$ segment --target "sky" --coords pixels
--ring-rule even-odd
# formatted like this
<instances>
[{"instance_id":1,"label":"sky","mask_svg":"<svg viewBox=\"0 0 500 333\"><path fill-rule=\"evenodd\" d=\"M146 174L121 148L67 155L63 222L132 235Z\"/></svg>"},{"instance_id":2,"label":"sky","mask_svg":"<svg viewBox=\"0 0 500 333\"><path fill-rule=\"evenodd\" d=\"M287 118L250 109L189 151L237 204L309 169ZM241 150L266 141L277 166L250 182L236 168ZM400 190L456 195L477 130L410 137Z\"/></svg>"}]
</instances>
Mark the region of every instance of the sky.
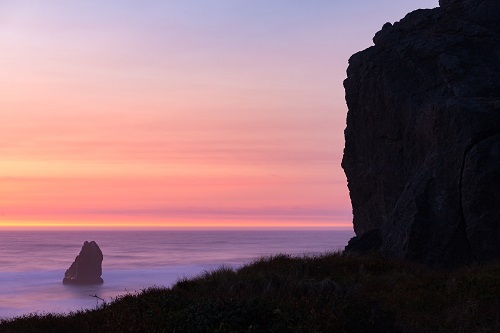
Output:
<instances>
[{"instance_id":1,"label":"sky","mask_svg":"<svg viewBox=\"0 0 500 333\"><path fill-rule=\"evenodd\" d=\"M378 1L296 0L106 0L65 1L61 0L0 0L0 228L157 228L172 227L195 228L228 227L324 228L351 227L352 216L345 176L340 166L344 142L343 133L347 111L342 84L350 55L373 45L372 38L385 22L396 22L413 9L437 7L437 0Z\"/></svg>"}]
</instances>

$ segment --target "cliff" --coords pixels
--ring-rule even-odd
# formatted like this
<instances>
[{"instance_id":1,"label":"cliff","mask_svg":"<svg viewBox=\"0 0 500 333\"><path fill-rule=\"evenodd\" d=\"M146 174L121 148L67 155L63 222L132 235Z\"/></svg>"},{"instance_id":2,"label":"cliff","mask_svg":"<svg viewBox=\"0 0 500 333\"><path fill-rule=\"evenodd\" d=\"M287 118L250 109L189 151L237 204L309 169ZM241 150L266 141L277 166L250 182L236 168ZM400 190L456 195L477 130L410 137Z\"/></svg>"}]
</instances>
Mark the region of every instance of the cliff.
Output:
<instances>
[{"instance_id":1,"label":"cliff","mask_svg":"<svg viewBox=\"0 0 500 333\"><path fill-rule=\"evenodd\" d=\"M347 248L366 247L362 238L370 239L368 246L377 247L387 256L411 259L432 265L452 266L475 259L481 261L500 259L500 2L496 0L440 0L440 8L416 10L394 24L386 23L373 39L375 45L351 57L344 84L348 109L344 154L342 164L347 177L354 217L353 224L357 236Z\"/></svg>"}]
</instances>

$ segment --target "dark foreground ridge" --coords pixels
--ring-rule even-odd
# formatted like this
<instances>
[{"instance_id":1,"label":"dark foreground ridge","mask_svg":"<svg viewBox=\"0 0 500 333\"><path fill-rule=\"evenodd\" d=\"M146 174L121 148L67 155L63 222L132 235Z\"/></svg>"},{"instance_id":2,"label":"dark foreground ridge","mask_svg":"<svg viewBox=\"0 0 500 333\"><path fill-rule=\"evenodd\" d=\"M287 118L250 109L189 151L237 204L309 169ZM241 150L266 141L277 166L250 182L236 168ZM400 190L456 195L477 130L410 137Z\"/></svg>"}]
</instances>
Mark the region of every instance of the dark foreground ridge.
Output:
<instances>
[{"instance_id":1,"label":"dark foreground ridge","mask_svg":"<svg viewBox=\"0 0 500 333\"><path fill-rule=\"evenodd\" d=\"M35 332L39 333L78 332L267 332L416 332L500 332L500 282L500 263L468 266L452 271L435 270L409 261L383 259L378 256L361 256L333 253L320 256L295 258L283 255L263 259L237 270L222 268L189 280L182 280L169 289L152 288L135 295L124 296L111 303L101 303L97 309L76 312L69 315L31 315L7 321L0 321L0 333Z\"/></svg>"},{"instance_id":2,"label":"dark foreground ridge","mask_svg":"<svg viewBox=\"0 0 500 333\"><path fill-rule=\"evenodd\" d=\"M357 237L351 241L348 250L380 249L386 256L410 259L436 266L454 266L476 260L482 262L500 259L500 0L441 0L439 8L414 11L393 25L386 23L373 39L375 45L351 57L344 84L348 109L345 150L342 165L347 176L354 216L354 227Z\"/></svg>"},{"instance_id":3,"label":"dark foreground ridge","mask_svg":"<svg viewBox=\"0 0 500 333\"><path fill-rule=\"evenodd\" d=\"M103 284L103 279L101 278L102 272L102 268L103 254L96 242L94 241L89 242L85 241L79 254L75 259L71 266L67 269L63 280L63 284L91 285L92 284Z\"/></svg>"}]
</instances>

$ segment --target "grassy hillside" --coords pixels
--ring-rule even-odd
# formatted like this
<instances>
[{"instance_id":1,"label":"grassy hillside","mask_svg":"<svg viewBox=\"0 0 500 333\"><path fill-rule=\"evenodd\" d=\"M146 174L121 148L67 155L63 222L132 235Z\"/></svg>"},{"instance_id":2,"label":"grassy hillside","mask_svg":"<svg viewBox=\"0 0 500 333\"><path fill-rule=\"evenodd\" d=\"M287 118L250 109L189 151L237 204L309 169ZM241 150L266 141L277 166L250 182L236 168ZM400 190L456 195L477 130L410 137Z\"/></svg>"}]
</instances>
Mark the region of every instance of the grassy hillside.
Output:
<instances>
[{"instance_id":1,"label":"grassy hillside","mask_svg":"<svg viewBox=\"0 0 500 333\"><path fill-rule=\"evenodd\" d=\"M32 315L1 322L0 332L401 332L500 332L500 263L481 266L476 265L449 272L437 271L407 262L385 260L375 256L356 256L333 253L315 257L291 257L283 255L259 260L237 270L224 267L212 272L207 272L194 279L180 281L170 289L151 288L136 295L124 296L97 309L77 312L66 315Z\"/></svg>"}]
</instances>

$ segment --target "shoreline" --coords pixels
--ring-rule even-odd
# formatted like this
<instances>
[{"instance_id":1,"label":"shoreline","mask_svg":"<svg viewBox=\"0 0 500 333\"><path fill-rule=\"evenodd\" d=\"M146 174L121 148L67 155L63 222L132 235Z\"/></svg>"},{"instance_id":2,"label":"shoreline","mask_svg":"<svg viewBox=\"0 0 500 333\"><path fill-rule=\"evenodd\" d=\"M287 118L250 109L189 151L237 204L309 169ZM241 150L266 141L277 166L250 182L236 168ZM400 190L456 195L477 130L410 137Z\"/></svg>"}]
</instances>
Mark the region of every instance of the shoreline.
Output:
<instances>
[{"instance_id":1,"label":"shoreline","mask_svg":"<svg viewBox=\"0 0 500 333\"><path fill-rule=\"evenodd\" d=\"M500 285L497 280L500 273L500 261L484 265L474 264L449 271L435 270L418 264L400 260L388 260L373 254L361 256L331 251L322 255L297 257L284 255L262 258L236 269L223 266L211 271L200 272L196 277L181 279L170 288L148 288L135 295L122 296L110 303L103 303L96 309L75 312L68 315L31 315L0 322L0 330L7 332L27 332L59 330L84 331L83 327L96 332L117 332L127 329L155 332L163 330L172 331L215 330L222 327L221 332L246 331L251 327L258 331L274 330L317 331L357 331L390 332L395 331L418 332L423 330L441 332L459 328L463 331L476 331L480 328L487 332L493 332L500 327L500 314L493 310L499 305Z\"/></svg>"}]
</instances>

